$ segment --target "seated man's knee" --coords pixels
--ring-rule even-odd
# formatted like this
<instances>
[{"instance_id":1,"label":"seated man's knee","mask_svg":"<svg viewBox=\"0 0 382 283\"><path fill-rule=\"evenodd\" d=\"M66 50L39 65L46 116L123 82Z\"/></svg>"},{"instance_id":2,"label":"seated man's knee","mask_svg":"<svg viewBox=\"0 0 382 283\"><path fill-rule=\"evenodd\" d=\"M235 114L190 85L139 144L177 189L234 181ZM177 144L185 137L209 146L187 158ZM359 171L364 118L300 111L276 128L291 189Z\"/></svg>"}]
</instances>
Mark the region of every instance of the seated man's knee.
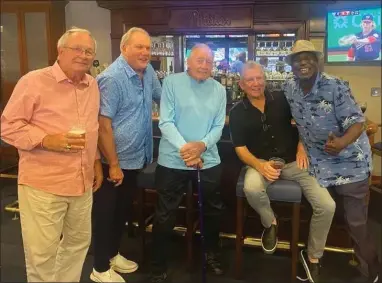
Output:
<instances>
[{"instance_id":1,"label":"seated man's knee","mask_svg":"<svg viewBox=\"0 0 382 283\"><path fill-rule=\"evenodd\" d=\"M336 208L336 204L334 200L331 198L329 199L328 199L316 206L316 213L320 214L324 214L329 216L333 216L335 212Z\"/></svg>"},{"instance_id":2,"label":"seated man's knee","mask_svg":"<svg viewBox=\"0 0 382 283\"><path fill-rule=\"evenodd\" d=\"M245 184L244 187L244 191L246 196L249 197L247 196L255 197L259 197L265 193L266 193L264 188L262 185L256 184Z\"/></svg>"},{"instance_id":3,"label":"seated man's knee","mask_svg":"<svg viewBox=\"0 0 382 283\"><path fill-rule=\"evenodd\" d=\"M254 196L264 194L265 190L265 186L261 175L257 171L249 169L248 170L245 177L244 184L244 191L247 196L249 195Z\"/></svg>"}]
</instances>

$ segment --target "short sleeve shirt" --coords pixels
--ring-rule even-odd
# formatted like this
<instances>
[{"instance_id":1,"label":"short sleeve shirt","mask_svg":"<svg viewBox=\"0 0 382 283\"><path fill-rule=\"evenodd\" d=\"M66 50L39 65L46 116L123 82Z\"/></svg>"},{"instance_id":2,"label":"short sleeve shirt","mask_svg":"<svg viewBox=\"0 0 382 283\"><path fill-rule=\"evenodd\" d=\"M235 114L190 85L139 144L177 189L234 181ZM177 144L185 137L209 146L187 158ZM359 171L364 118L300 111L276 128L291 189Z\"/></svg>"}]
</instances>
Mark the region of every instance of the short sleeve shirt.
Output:
<instances>
[{"instance_id":1,"label":"short sleeve shirt","mask_svg":"<svg viewBox=\"0 0 382 283\"><path fill-rule=\"evenodd\" d=\"M265 108L263 113L251 104L249 100L245 98L231 109L229 119L231 137L234 147L246 146L251 153L257 158L268 160L273 157L283 158L288 163L296 160L296 153L298 141L298 133L296 128L291 125L291 115L290 108L283 92L277 92L265 92L266 99Z\"/></svg>"},{"instance_id":2,"label":"short sleeve shirt","mask_svg":"<svg viewBox=\"0 0 382 283\"><path fill-rule=\"evenodd\" d=\"M297 78L293 78L287 81L285 85L285 93L292 110L292 114L296 122L302 142L303 142L308 152L310 163L310 173L316 177L321 185L325 187L334 186L361 181L367 178L372 169L370 144L365 130L356 141L345 148L336 156L330 155L324 151L324 147L330 132L339 137L344 135L347 129L355 123L364 123L365 119L359 106L357 105L349 87L345 82L339 79L328 75L324 73L319 73L311 92L305 95L301 89Z\"/></svg>"}]
</instances>

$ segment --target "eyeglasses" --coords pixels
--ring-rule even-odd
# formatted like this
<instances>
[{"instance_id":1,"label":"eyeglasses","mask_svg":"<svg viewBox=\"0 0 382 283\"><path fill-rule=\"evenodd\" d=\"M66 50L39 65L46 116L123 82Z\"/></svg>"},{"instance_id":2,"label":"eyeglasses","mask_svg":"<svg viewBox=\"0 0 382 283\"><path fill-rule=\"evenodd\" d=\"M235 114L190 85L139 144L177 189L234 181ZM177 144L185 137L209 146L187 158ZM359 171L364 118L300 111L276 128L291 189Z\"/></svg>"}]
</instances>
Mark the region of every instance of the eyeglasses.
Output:
<instances>
[{"instance_id":1,"label":"eyeglasses","mask_svg":"<svg viewBox=\"0 0 382 283\"><path fill-rule=\"evenodd\" d=\"M266 117L265 113L262 113L261 118L261 120L264 133L265 132L270 128L270 125L266 124Z\"/></svg>"},{"instance_id":2,"label":"eyeglasses","mask_svg":"<svg viewBox=\"0 0 382 283\"><path fill-rule=\"evenodd\" d=\"M84 52L85 56L89 57L93 57L95 54L95 52L93 50L89 49L87 49L79 47L74 47L64 46L64 48L67 48L71 50L77 55L82 55Z\"/></svg>"}]
</instances>

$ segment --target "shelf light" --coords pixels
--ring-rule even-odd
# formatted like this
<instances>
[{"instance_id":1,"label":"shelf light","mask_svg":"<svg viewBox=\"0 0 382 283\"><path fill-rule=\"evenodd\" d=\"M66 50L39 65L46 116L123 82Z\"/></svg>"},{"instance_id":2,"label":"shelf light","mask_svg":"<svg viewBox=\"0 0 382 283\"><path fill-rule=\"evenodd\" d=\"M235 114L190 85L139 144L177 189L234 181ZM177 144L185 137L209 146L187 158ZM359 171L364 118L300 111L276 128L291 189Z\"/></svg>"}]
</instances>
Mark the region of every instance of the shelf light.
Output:
<instances>
[{"instance_id":1,"label":"shelf light","mask_svg":"<svg viewBox=\"0 0 382 283\"><path fill-rule=\"evenodd\" d=\"M295 37L295 34L293 33L286 33L288 34L283 34L284 37Z\"/></svg>"}]
</instances>

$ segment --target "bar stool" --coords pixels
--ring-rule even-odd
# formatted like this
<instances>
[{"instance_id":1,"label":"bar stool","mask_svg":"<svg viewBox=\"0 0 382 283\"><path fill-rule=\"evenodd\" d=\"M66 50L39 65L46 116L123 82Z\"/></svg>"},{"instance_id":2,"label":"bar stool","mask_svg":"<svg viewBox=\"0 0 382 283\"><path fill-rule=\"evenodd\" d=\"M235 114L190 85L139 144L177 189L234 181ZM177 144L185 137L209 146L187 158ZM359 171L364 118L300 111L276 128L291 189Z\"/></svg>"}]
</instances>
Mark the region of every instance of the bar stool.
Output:
<instances>
[{"instance_id":1,"label":"bar stool","mask_svg":"<svg viewBox=\"0 0 382 283\"><path fill-rule=\"evenodd\" d=\"M154 162L149 165L139 174L137 179L138 191L138 204L139 218L138 220L140 236L141 236L141 247L142 257L141 259L144 264L145 260L145 249L146 241L145 237L146 233L146 227L153 221L154 217L154 213L149 216L150 217L145 218L145 206L146 208L145 198L146 192L156 192L155 183L155 171L157 166L157 162ZM188 267L191 268L193 259L193 235L197 226L194 222L193 215L194 211L193 206L193 189L191 183L187 188L187 192L185 193L186 203L186 226L187 258Z\"/></svg>"},{"instance_id":2,"label":"bar stool","mask_svg":"<svg viewBox=\"0 0 382 283\"><path fill-rule=\"evenodd\" d=\"M297 276L298 254L299 227L300 221L300 206L302 195L301 188L299 184L293 181L283 180L278 180L269 185L267 189L267 193L271 201L278 202L292 203L292 232L290 244L291 256L292 257L291 262L292 263L291 270L291 282L295 281ZM243 260L242 247L243 249L245 236L243 231L244 229L244 221L246 216L244 214L245 208L248 204L245 201L244 185L245 169L244 167L241 171L236 188L237 205L236 218L236 245L235 268L235 276L237 280L242 278Z\"/></svg>"}]
</instances>

